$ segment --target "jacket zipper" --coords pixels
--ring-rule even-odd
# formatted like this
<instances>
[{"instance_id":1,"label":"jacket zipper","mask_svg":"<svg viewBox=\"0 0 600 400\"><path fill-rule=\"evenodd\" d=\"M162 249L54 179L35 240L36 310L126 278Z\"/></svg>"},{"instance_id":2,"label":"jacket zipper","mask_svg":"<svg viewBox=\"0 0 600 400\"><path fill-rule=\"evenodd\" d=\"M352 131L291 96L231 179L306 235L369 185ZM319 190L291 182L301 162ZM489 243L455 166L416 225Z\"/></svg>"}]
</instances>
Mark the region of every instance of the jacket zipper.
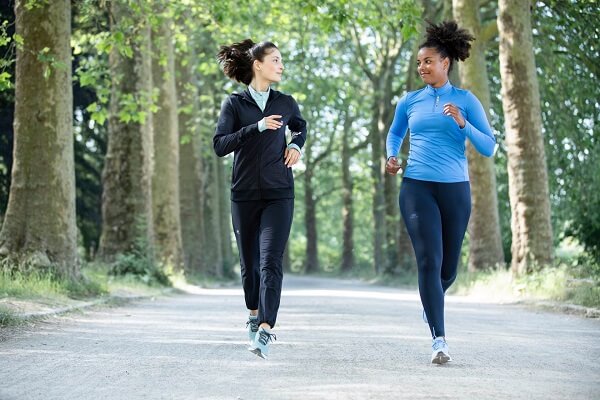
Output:
<instances>
[{"instance_id":1,"label":"jacket zipper","mask_svg":"<svg viewBox=\"0 0 600 400\"><path fill-rule=\"evenodd\" d=\"M434 103L433 112L435 112L439 103L439 99L440 97L438 93L437 94L437 89L434 88L433 90L434 90L435 101Z\"/></svg>"},{"instance_id":2,"label":"jacket zipper","mask_svg":"<svg viewBox=\"0 0 600 400\"><path fill-rule=\"evenodd\" d=\"M259 195L262 199L262 195L261 180L262 178L261 173L262 167L261 169L262 157L262 146L259 146L258 159L258 183L257 181L258 187ZM272 102L270 104L267 99L264 110L261 110L263 117L264 118L268 109L267 106L270 106ZM260 108L254 99L249 100L245 98L244 99L250 102L260 109Z\"/></svg>"}]
</instances>

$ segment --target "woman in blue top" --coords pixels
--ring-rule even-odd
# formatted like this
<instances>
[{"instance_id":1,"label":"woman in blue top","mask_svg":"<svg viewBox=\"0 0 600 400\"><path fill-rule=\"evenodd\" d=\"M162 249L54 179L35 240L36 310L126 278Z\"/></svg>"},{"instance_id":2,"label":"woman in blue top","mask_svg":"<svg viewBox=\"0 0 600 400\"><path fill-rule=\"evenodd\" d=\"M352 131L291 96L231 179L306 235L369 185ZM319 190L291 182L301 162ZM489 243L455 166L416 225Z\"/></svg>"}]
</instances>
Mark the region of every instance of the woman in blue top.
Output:
<instances>
[{"instance_id":1,"label":"woman in blue top","mask_svg":"<svg viewBox=\"0 0 600 400\"><path fill-rule=\"evenodd\" d=\"M408 93L400 99L387 138L387 156L386 171L394 176L400 169L397 156L406 132L410 128L410 152L401 187L399 200L401 213L409 234L416 255L418 270L419 291L424 310L424 319L428 322L433 339L431 363L442 364L451 360L445 338L444 317L444 294L456 278L458 261L471 210L470 188L465 143L467 138L479 153L487 157L493 156L495 140L481 103L471 92L452 86L447 77L455 62L464 60L469 56L470 42L475 38L452 21L428 26L426 40L420 46L417 59L417 70L426 85L423 89Z\"/></svg>"}]
</instances>

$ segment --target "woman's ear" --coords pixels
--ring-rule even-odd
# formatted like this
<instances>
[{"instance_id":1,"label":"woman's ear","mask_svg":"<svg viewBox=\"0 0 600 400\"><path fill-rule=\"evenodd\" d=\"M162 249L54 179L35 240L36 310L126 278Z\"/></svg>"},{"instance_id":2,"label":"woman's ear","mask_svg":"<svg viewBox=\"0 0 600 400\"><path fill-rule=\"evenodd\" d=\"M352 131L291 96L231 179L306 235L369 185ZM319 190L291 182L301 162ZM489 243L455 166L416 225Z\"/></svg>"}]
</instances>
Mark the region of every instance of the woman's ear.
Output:
<instances>
[{"instance_id":1,"label":"woman's ear","mask_svg":"<svg viewBox=\"0 0 600 400\"><path fill-rule=\"evenodd\" d=\"M254 63L254 67L258 70L261 70L261 64L258 60L254 60L253 65Z\"/></svg>"}]
</instances>

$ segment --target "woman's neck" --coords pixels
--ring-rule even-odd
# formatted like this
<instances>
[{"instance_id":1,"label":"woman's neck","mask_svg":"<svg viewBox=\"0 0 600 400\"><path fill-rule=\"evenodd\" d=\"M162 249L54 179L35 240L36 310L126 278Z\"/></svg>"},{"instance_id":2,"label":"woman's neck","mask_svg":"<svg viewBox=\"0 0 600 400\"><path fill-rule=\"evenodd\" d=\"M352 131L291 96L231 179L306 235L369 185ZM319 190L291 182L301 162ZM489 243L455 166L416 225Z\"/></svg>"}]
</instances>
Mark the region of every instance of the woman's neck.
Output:
<instances>
[{"instance_id":1,"label":"woman's neck","mask_svg":"<svg viewBox=\"0 0 600 400\"><path fill-rule=\"evenodd\" d=\"M251 82L250 84L252 88L259 92L265 92L269 89L270 83L268 80L260 79L256 77L254 77Z\"/></svg>"},{"instance_id":2,"label":"woman's neck","mask_svg":"<svg viewBox=\"0 0 600 400\"><path fill-rule=\"evenodd\" d=\"M438 89L446 85L447 82L448 84L448 78L445 79L445 80L440 83L431 84L432 87Z\"/></svg>"}]
</instances>

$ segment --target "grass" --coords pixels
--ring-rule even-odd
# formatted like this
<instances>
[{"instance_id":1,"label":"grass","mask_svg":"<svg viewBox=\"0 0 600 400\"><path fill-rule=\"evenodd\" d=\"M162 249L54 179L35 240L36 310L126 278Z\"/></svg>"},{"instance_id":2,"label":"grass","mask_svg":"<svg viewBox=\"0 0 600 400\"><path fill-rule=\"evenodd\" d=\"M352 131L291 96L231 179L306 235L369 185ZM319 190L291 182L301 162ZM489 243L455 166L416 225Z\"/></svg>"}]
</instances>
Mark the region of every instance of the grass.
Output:
<instances>
[{"instance_id":1,"label":"grass","mask_svg":"<svg viewBox=\"0 0 600 400\"><path fill-rule=\"evenodd\" d=\"M65 306L77 304L77 300L98 298L110 294L114 296L150 296L160 294L167 285L160 284L155 280L143 279L146 277L130 274L114 275L108 265L91 263L85 265L81 270L81 275L79 279L61 278L47 271L43 272L38 271L28 272L10 271L6 269L0 269L0 327L16 325L22 321L18 313L25 311L36 310L41 306ZM182 279L174 275L172 279ZM19 307L18 312L14 308Z\"/></svg>"},{"instance_id":2,"label":"grass","mask_svg":"<svg viewBox=\"0 0 600 400\"><path fill-rule=\"evenodd\" d=\"M14 311L10 309L0 305L0 327L16 326L22 323L22 319L17 316Z\"/></svg>"},{"instance_id":3,"label":"grass","mask_svg":"<svg viewBox=\"0 0 600 400\"><path fill-rule=\"evenodd\" d=\"M0 272L0 297L31 298L55 298L59 299L68 297L73 298L81 298L99 295L107 291L98 282L88 279L84 276L82 280L62 279L48 272L32 272L28 273L14 272L9 272L4 270Z\"/></svg>"},{"instance_id":4,"label":"grass","mask_svg":"<svg viewBox=\"0 0 600 400\"><path fill-rule=\"evenodd\" d=\"M494 301L504 302L522 300L546 300L572 303L588 307L600 307L600 280L596 277L580 277L576 270L570 265L562 263L555 267L549 267L522 277L515 277L509 270L503 269L490 270L472 273L463 270L459 274L457 280L451 289L449 293L478 297Z\"/></svg>"}]
</instances>

